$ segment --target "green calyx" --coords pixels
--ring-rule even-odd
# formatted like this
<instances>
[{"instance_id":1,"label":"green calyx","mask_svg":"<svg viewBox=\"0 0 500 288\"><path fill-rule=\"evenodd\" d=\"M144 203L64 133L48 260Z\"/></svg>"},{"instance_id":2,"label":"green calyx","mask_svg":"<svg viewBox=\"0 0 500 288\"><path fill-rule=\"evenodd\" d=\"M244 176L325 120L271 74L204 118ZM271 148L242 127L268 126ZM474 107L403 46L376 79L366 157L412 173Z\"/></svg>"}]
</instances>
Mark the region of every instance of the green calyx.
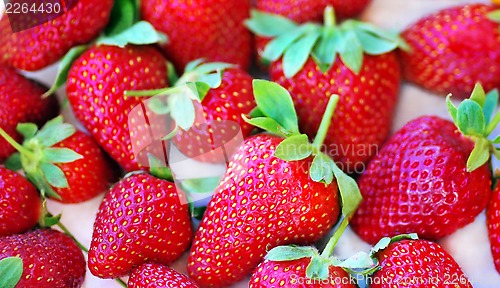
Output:
<instances>
[{"instance_id":1,"label":"green calyx","mask_svg":"<svg viewBox=\"0 0 500 288\"><path fill-rule=\"evenodd\" d=\"M4 130L0 129L0 135L15 148L18 152L7 161L7 168L17 168L22 167L28 179L39 189L43 200L46 195L60 200L60 196L54 191L54 188L68 188L68 183L64 172L55 164L68 163L73 162L83 158L83 156L68 148L53 148L54 145L72 136L76 131L72 124L63 123L63 118L60 116L49 121L39 130L36 125L31 123L19 124L17 128L18 132L23 135L25 139L22 145L18 143L9 135Z\"/></svg>"},{"instance_id":2,"label":"green calyx","mask_svg":"<svg viewBox=\"0 0 500 288\"><path fill-rule=\"evenodd\" d=\"M332 256L334 247L335 247L340 237L343 233L348 225L348 218L344 218L338 227L334 234L321 254L320 254L316 248L308 246L307 247L290 245L292 246L279 246L269 251L265 258L267 260L279 262L282 261L292 261L306 258L310 258L310 261L306 269L306 277L310 279L319 280L327 280L329 277L329 268L332 266L339 267L351 273L355 273L360 270L374 269L376 264L371 256L364 252L360 252L347 259L341 260L336 257Z\"/></svg>"},{"instance_id":3,"label":"green calyx","mask_svg":"<svg viewBox=\"0 0 500 288\"><path fill-rule=\"evenodd\" d=\"M358 75L362 67L364 54L371 55L379 55L387 53L398 48L409 49L403 39L396 34L387 32L373 25L355 20L348 20L339 25L335 24L334 11L332 7L326 7L324 15L324 25L313 23L306 23L301 25L277 15L261 12L256 10L252 10L252 17L246 21L247 27L256 34L263 37L273 37L274 39L268 43L264 50L262 57L268 61L276 61L282 57L284 74L287 78L291 78L301 70L311 56L323 73L327 72L334 63L338 54L342 62L352 71ZM280 27L280 23L285 23Z\"/></svg>"},{"instance_id":4,"label":"green calyx","mask_svg":"<svg viewBox=\"0 0 500 288\"><path fill-rule=\"evenodd\" d=\"M467 168L468 172L472 172L487 163L490 159L491 154L495 155L496 159L500 159L500 149L494 146L500 143L500 136L490 141L490 137L500 121L500 112L494 115L494 110L498 104L499 96L498 90L493 90L486 94L483 88L480 84L476 84L470 98L462 101L457 108L451 101L451 94L446 99L449 112L455 124L462 134L468 137L474 141L475 146L467 161Z\"/></svg>"},{"instance_id":5,"label":"green calyx","mask_svg":"<svg viewBox=\"0 0 500 288\"><path fill-rule=\"evenodd\" d=\"M404 240L418 240L419 238L417 234L416 233L413 233L409 234L404 234L398 235L394 237L385 237L380 240L371 250L370 255L371 257L375 257L377 253L387 248L390 244Z\"/></svg>"},{"instance_id":6,"label":"green calyx","mask_svg":"<svg viewBox=\"0 0 500 288\"><path fill-rule=\"evenodd\" d=\"M488 19L496 23L500 23L500 10L495 10L487 14Z\"/></svg>"},{"instance_id":7,"label":"green calyx","mask_svg":"<svg viewBox=\"0 0 500 288\"><path fill-rule=\"evenodd\" d=\"M257 107L251 114L251 120L242 115L243 119L248 123L271 133L285 138L276 149L275 156L286 161L296 161L305 159L309 157L313 157L312 163L309 173L312 180L316 182L322 182L329 186L335 179L338 186L342 200L342 212L345 217L350 217L356 210L362 199L358 186L354 180L343 172L330 157L321 151L321 146L326 136L338 100L338 96L334 95L330 98L316 137L312 144L306 135L299 132L298 121L296 113L291 96L286 89L275 83L263 80L253 80L253 90Z\"/></svg>"},{"instance_id":8,"label":"green calyx","mask_svg":"<svg viewBox=\"0 0 500 288\"><path fill-rule=\"evenodd\" d=\"M212 89L216 89L221 85L222 81L223 74L226 69L234 68L235 66L232 64L222 62L218 62L204 63L204 59L199 59L191 62L186 65L184 73L175 83L175 85L181 85L185 83L192 82L202 82L208 84Z\"/></svg>"},{"instance_id":9,"label":"green calyx","mask_svg":"<svg viewBox=\"0 0 500 288\"><path fill-rule=\"evenodd\" d=\"M14 288L19 282L22 276L23 270L23 262L21 258L17 257L9 257L0 260L0 287L5 288Z\"/></svg>"}]
</instances>

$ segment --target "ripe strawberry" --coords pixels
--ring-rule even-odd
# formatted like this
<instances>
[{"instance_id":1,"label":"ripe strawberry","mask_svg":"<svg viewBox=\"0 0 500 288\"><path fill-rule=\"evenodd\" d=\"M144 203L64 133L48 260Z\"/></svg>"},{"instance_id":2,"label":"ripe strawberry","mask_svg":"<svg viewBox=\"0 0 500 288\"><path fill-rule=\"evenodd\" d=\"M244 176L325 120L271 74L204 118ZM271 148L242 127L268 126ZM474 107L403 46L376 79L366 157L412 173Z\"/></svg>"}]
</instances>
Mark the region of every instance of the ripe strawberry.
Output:
<instances>
[{"instance_id":1,"label":"ripe strawberry","mask_svg":"<svg viewBox=\"0 0 500 288\"><path fill-rule=\"evenodd\" d=\"M64 56L72 47L89 42L95 38L105 26L108 22L113 4L113 0L79 0L73 8L60 16L42 24L29 29L13 33L10 24L15 25L17 23L10 23L6 14L0 21L0 57L6 63L19 69L33 71L43 68L55 62ZM36 16L29 19L35 20Z\"/></svg>"},{"instance_id":2,"label":"ripe strawberry","mask_svg":"<svg viewBox=\"0 0 500 288\"><path fill-rule=\"evenodd\" d=\"M221 162L225 164L241 141L234 141L240 134L245 138L249 136L254 127L244 121L241 115L248 115L255 107L255 102L252 90L252 77L242 69L221 63L205 63L186 70L184 74L179 80L177 84L189 81L205 81L211 75L222 75L211 88L198 106L198 110L202 109L203 113L198 113L193 126L187 131L180 131L173 140L177 148L187 156L202 161ZM215 68L207 72L207 67Z\"/></svg>"},{"instance_id":3,"label":"ripe strawberry","mask_svg":"<svg viewBox=\"0 0 500 288\"><path fill-rule=\"evenodd\" d=\"M139 167L132 149L129 131L128 116L133 108L142 104L143 99L123 96L126 90L142 90L163 88L167 86L167 69L166 62L161 53L151 46L135 46L129 45L123 48L114 46L100 45L91 48L83 53L73 64L68 74L67 92L68 98L76 116L90 132L103 149L127 171L137 170Z\"/></svg>"},{"instance_id":4,"label":"ripe strawberry","mask_svg":"<svg viewBox=\"0 0 500 288\"><path fill-rule=\"evenodd\" d=\"M487 208L487 221L488 231L491 249L495 266L497 271L500 271L500 185L497 185L493 191L492 196Z\"/></svg>"},{"instance_id":5,"label":"ripe strawberry","mask_svg":"<svg viewBox=\"0 0 500 288\"><path fill-rule=\"evenodd\" d=\"M320 152L318 147L322 143L310 144L305 135L299 133L296 115L289 95L286 90L274 83L260 80L254 80L254 94L262 117L252 118L249 122L281 136L263 134L250 137L236 150L232 157L225 175L219 184L208 206L193 243L188 261L188 273L201 287L218 287L232 284L253 271L265 254L267 249L284 244L307 244L318 240L327 233L337 220L340 210L338 195L339 188L342 193L352 193L349 204L344 203L343 213L348 214L357 204L356 184L336 167L332 160ZM335 106L336 97L332 97L325 119L326 126ZM333 172L338 183L333 183ZM320 143L323 135L318 138ZM274 103L280 103L279 107Z\"/></svg>"},{"instance_id":6,"label":"ripe strawberry","mask_svg":"<svg viewBox=\"0 0 500 288\"><path fill-rule=\"evenodd\" d=\"M173 1L151 0L145 0L140 3L141 16L158 30L168 35L169 42L162 46L165 51L178 70L182 70L189 61L202 58L212 61L222 61L239 65L243 70L249 66L251 50L251 36L244 26L243 21L249 17L250 1L227 0L219 1L196 0L184 3Z\"/></svg>"},{"instance_id":7,"label":"ripe strawberry","mask_svg":"<svg viewBox=\"0 0 500 288\"><path fill-rule=\"evenodd\" d=\"M59 106L55 98L49 99L42 99L41 96L46 89L34 82L25 78L17 73L14 69L0 66L0 128L3 129L17 141L22 139L21 135L16 130L17 123L34 122L41 125L50 119L56 116L59 112ZM2 162L16 150L3 139L0 139L0 162Z\"/></svg>"},{"instance_id":8,"label":"ripe strawberry","mask_svg":"<svg viewBox=\"0 0 500 288\"><path fill-rule=\"evenodd\" d=\"M131 275L128 282L128 288L160 288L167 287L190 288L198 288L199 286L192 280L186 276L177 272L169 267L157 264L143 264L136 269Z\"/></svg>"},{"instance_id":9,"label":"ripe strawberry","mask_svg":"<svg viewBox=\"0 0 500 288\"><path fill-rule=\"evenodd\" d=\"M92 240L89 252L89 268L93 275L103 278L116 278L131 273L135 267L147 262L153 262L167 265L179 258L189 245L193 234L187 205L183 195L177 192L173 183L156 178L148 174L135 174L125 178L112 187L100 206L96 218Z\"/></svg>"},{"instance_id":10,"label":"ripe strawberry","mask_svg":"<svg viewBox=\"0 0 500 288\"><path fill-rule=\"evenodd\" d=\"M411 52L401 52L401 57L404 76L409 80L433 92L440 94L452 93L457 97L466 98L473 89L476 82L481 82L485 89L489 90L500 87L500 37L499 26L500 20L499 13L491 14L496 8L492 6L483 4L471 4L442 10L421 20L407 28L402 35L411 48Z\"/></svg>"},{"instance_id":11,"label":"ripe strawberry","mask_svg":"<svg viewBox=\"0 0 500 288\"><path fill-rule=\"evenodd\" d=\"M36 225L41 214L41 202L36 189L29 181L17 173L0 166L0 237L23 233Z\"/></svg>"},{"instance_id":12,"label":"ripe strawberry","mask_svg":"<svg viewBox=\"0 0 500 288\"><path fill-rule=\"evenodd\" d=\"M269 13L281 15L298 23L303 23L312 21L321 22L322 20L323 12L327 6L333 6L335 10L335 13L338 18L348 18L353 17L363 11L365 7L369 4L370 0L353 0L349 1L335 0L294 0L290 1L276 0L256 0L256 8L261 11Z\"/></svg>"},{"instance_id":13,"label":"ripe strawberry","mask_svg":"<svg viewBox=\"0 0 500 288\"><path fill-rule=\"evenodd\" d=\"M332 120L334 124L329 128L324 149L341 167L345 171L351 173L360 172L389 134L398 93L400 80L399 66L393 50L402 45L400 38L386 33L371 25L353 20L344 21L338 28L333 22L333 11L328 7L325 12L325 26L307 23L289 31L279 32L267 46L263 56L272 62L270 68L270 78L290 91L296 107L301 131L313 138L321 120L321 111L324 111L330 96L337 93L340 97L337 112ZM257 17L251 20L251 27L256 26L255 32L260 35L262 31L258 25L263 25L262 21L268 21L267 25L272 25L277 19Z\"/></svg>"},{"instance_id":14,"label":"ripe strawberry","mask_svg":"<svg viewBox=\"0 0 500 288\"><path fill-rule=\"evenodd\" d=\"M472 287L467 277L452 257L439 245L433 242L422 240L400 239L397 238L392 240L387 238L382 240L383 245L378 245L374 251L374 256L378 259L380 267L375 273L368 277L367 282L371 288L382 288L403 287L418 288L433 287L452 288Z\"/></svg>"},{"instance_id":15,"label":"ripe strawberry","mask_svg":"<svg viewBox=\"0 0 500 288\"><path fill-rule=\"evenodd\" d=\"M4 259L10 257L18 257L22 259L23 265L22 277L16 287L58 288L76 288L81 287L85 274L85 259L80 249L71 238L57 231L49 229L38 229L24 234L9 236L0 238L0 259Z\"/></svg>"},{"instance_id":16,"label":"ripe strawberry","mask_svg":"<svg viewBox=\"0 0 500 288\"><path fill-rule=\"evenodd\" d=\"M498 100L498 93L490 93L487 98L478 85L472 98L464 101L457 110L449 101L450 112L456 124L434 116L421 117L409 122L389 139L379 153L369 164L366 171L360 176L359 185L364 199L351 223L353 229L364 240L372 244L382 237L414 232L424 239L435 240L450 234L473 221L478 214L485 209L491 194L491 175L487 164L491 150L494 151L493 143L487 139L500 119L489 120L495 106L490 104Z\"/></svg>"},{"instance_id":17,"label":"ripe strawberry","mask_svg":"<svg viewBox=\"0 0 500 288\"><path fill-rule=\"evenodd\" d=\"M19 151L8 163L17 169L22 167L26 175L38 188L43 196L47 195L65 203L76 203L88 200L105 191L115 179L115 173L107 157L91 137L74 129L72 125L63 123L63 118L60 116L48 122L39 132L35 124L21 124L17 130L26 137L22 146L18 144L4 132L0 130L0 134Z\"/></svg>"}]
</instances>

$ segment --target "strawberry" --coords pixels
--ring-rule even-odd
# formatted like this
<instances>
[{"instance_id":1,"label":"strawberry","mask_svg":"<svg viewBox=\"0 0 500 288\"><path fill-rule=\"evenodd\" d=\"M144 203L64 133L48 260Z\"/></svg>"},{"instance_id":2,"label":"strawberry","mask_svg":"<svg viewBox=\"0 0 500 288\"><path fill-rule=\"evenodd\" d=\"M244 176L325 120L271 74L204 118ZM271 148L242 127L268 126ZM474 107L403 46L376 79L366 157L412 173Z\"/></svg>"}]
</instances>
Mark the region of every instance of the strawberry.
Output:
<instances>
[{"instance_id":1,"label":"strawberry","mask_svg":"<svg viewBox=\"0 0 500 288\"><path fill-rule=\"evenodd\" d=\"M378 260L380 268L366 279L370 288L376 288L403 287L418 288L433 287L452 288L472 287L467 277L452 257L439 245L433 242L415 239L415 235L404 235L393 239L387 238L382 239L372 252L373 256Z\"/></svg>"},{"instance_id":2,"label":"strawberry","mask_svg":"<svg viewBox=\"0 0 500 288\"><path fill-rule=\"evenodd\" d=\"M176 191L174 184L168 181L156 178L148 174L131 174L113 186L102 202L97 213L88 260L89 269L92 273L101 278L116 278L131 273L135 267L147 262L153 262L167 265L178 259L188 247L192 238L192 230L188 208L184 196Z\"/></svg>"},{"instance_id":3,"label":"strawberry","mask_svg":"<svg viewBox=\"0 0 500 288\"><path fill-rule=\"evenodd\" d=\"M38 188L43 196L47 195L64 203L76 203L88 200L105 191L114 179L115 173L112 166L95 141L89 136L76 130L72 125L63 123L63 118L60 116L48 122L39 132L36 125L31 123L18 125L18 131L26 137L22 146L17 143L0 129L0 134L19 151L7 162L16 169L22 167L26 175Z\"/></svg>"},{"instance_id":4,"label":"strawberry","mask_svg":"<svg viewBox=\"0 0 500 288\"><path fill-rule=\"evenodd\" d=\"M0 237L23 233L36 225L41 214L41 202L36 189L29 181L17 173L0 166Z\"/></svg>"},{"instance_id":5,"label":"strawberry","mask_svg":"<svg viewBox=\"0 0 500 288\"><path fill-rule=\"evenodd\" d=\"M223 61L238 65L243 69L248 68L251 51L251 34L244 28L243 21L249 17L250 0L230 0L216 1L198 0L185 2L154 0L145 0L140 2L140 9L142 18L151 23L155 28L169 36L169 42L162 46L169 59L171 59L178 70L182 70L190 61L201 58L205 58L210 61Z\"/></svg>"},{"instance_id":6,"label":"strawberry","mask_svg":"<svg viewBox=\"0 0 500 288\"><path fill-rule=\"evenodd\" d=\"M56 99L42 99L41 95L45 92L45 88L34 82L25 78L17 73L14 69L0 66L0 128L4 129L11 136L18 141L22 139L21 135L15 130L18 123L30 122L34 122L38 124L42 124L57 115L59 111L59 106ZM3 139L0 139L0 161L2 162L16 150Z\"/></svg>"},{"instance_id":7,"label":"strawberry","mask_svg":"<svg viewBox=\"0 0 500 288\"><path fill-rule=\"evenodd\" d=\"M299 23L303 23L312 21L321 22L322 20L323 12L327 6L334 6L336 16L340 18L349 18L357 15L364 10L364 9L370 2L370 0L353 0L349 1L333 0L315 0L311 1L305 0L294 0L290 1L276 0L256 0L256 8L263 12L271 13L281 15Z\"/></svg>"},{"instance_id":8,"label":"strawberry","mask_svg":"<svg viewBox=\"0 0 500 288\"><path fill-rule=\"evenodd\" d=\"M449 92L460 98L466 98L473 89L476 82L481 82L485 89L489 90L500 87L500 34L499 30L500 16L499 10L495 11L495 7L484 4L471 4L446 9L428 16L407 28L402 35L411 48L411 52L401 52L401 58L404 76L410 81L419 85L435 93L444 95Z\"/></svg>"},{"instance_id":9,"label":"strawberry","mask_svg":"<svg viewBox=\"0 0 500 288\"><path fill-rule=\"evenodd\" d=\"M22 275L19 282L5 287L26 287L49 288L76 288L81 287L85 274L85 260L83 255L79 248L71 238L57 231L49 229L38 229L24 234L9 236L0 238L0 259L22 259ZM10 272L5 274L9 276Z\"/></svg>"},{"instance_id":10,"label":"strawberry","mask_svg":"<svg viewBox=\"0 0 500 288\"><path fill-rule=\"evenodd\" d=\"M335 124L330 127L323 149L330 156L348 173L359 173L364 169L364 165L373 157L390 132L394 110L399 89L400 73L395 53L390 51L404 45L399 37L385 32L374 26L354 20L345 21L339 26L335 26L333 19L333 12L330 7L325 10L325 24L321 26L317 24L307 23L300 26L292 22L288 22L288 26L296 28L285 30L277 29L270 34L261 29L267 25L274 26L283 21L270 15L263 17L258 12L254 12L254 17L247 23L257 35L277 37L266 46L263 57L272 62L270 68L270 78L287 89L292 95L299 119L299 124L302 131L312 138L321 123L321 111L324 111L330 96L337 93L340 97L337 112L332 120Z\"/></svg>"},{"instance_id":11,"label":"strawberry","mask_svg":"<svg viewBox=\"0 0 500 288\"><path fill-rule=\"evenodd\" d=\"M486 215L488 231L491 249L492 254L496 270L500 272L500 185L497 184L495 189L493 191L491 199L488 205Z\"/></svg>"},{"instance_id":12,"label":"strawberry","mask_svg":"<svg viewBox=\"0 0 500 288\"><path fill-rule=\"evenodd\" d=\"M76 5L58 17L29 29L21 31L16 31L16 21L8 22L17 14L8 14L9 18L6 15L0 21L0 58L3 58L0 62L4 62L19 69L33 71L41 69L55 62L61 58L74 46L92 41L98 35L108 22L113 4L113 0L78 0ZM29 18L38 21L40 15L35 15L38 16ZM26 17L23 13L22 17Z\"/></svg>"},{"instance_id":13,"label":"strawberry","mask_svg":"<svg viewBox=\"0 0 500 288\"><path fill-rule=\"evenodd\" d=\"M382 237L415 232L424 239L437 240L472 222L477 215L486 208L491 192L491 175L487 164L491 150L498 154L488 137L500 120L498 114L490 121L491 115L498 99L498 94L495 90L486 96L479 84L474 91L472 97L461 103L458 109L448 100L451 115L455 123L435 116L424 116L411 121L393 135L387 142L376 157L371 161L359 180L359 186L364 199L351 223L353 229L364 240L372 244Z\"/></svg>"},{"instance_id":14,"label":"strawberry","mask_svg":"<svg viewBox=\"0 0 500 288\"><path fill-rule=\"evenodd\" d=\"M284 244L306 244L316 241L326 234L337 220L340 210L338 191L343 195L343 214L350 214L359 201L356 183L341 171L330 158L320 152L319 149L338 97L332 97L330 101L321 133L314 145L308 142L307 136L299 133L296 116L290 96L285 89L274 83L261 80L254 80L254 93L260 117L249 119L250 123L280 136L263 134L250 137L236 150L232 157L227 170L208 205L205 215L195 236L188 260L188 273L201 287L215 287L226 286L236 282L252 272L264 256L267 249ZM332 182L335 176L338 182Z\"/></svg>"},{"instance_id":15,"label":"strawberry","mask_svg":"<svg viewBox=\"0 0 500 288\"><path fill-rule=\"evenodd\" d=\"M349 288L353 288L358 287L350 276L343 267L351 269L377 268L375 264L368 254L360 252L345 261L341 261L331 255L340 237L343 233L348 225L348 218L345 217L323 251L320 255L315 247L288 246L281 246L274 248L268 252L264 261L257 268L251 278L249 287L253 288L264 287L273 287L278 284L281 287L291 287L318 288L322 287Z\"/></svg>"},{"instance_id":16,"label":"strawberry","mask_svg":"<svg viewBox=\"0 0 500 288\"><path fill-rule=\"evenodd\" d=\"M128 288L160 288L167 287L190 288L198 288L199 286L192 280L186 276L177 272L169 267L156 264L143 264L136 269L131 275L128 282Z\"/></svg>"},{"instance_id":17,"label":"strawberry","mask_svg":"<svg viewBox=\"0 0 500 288\"><path fill-rule=\"evenodd\" d=\"M74 62L69 71L66 91L71 105L76 116L90 132L102 148L127 171L139 169L132 147L129 128L128 115L133 108L142 104L142 99L124 96L125 90L141 90L162 88L167 86L167 69L166 62L161 53L151 46L137 46L129 45L125 47L103 45L92 47L86 51Z\"/></svg>"}]
</instances>

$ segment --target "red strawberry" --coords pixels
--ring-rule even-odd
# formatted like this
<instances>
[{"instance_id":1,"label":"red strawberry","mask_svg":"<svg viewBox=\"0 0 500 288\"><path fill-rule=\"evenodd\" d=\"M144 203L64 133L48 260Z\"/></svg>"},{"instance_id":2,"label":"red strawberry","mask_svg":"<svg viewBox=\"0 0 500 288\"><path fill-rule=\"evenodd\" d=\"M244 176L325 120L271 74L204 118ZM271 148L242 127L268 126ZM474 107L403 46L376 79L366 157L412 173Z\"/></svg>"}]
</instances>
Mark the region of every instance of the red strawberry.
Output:
<instances>
[{"instance_id":1,"label":"red strawberry","mask_svg":"<svg viewBox=\"0 0 500 288\"><path fill-rule=\"evenodd\" d=\"M128 282L128 288L160 288L167 287L190 288L198 288L199 286L192 280L186 276L177 272L169 267L156 264L145 264L138 267L131 275Z\"/></svg>"},{"instance_id":2,"label":"red strawberry","mask_svg":"<svg viewBox=\"0 0 500 288\"><path fill-rule=\"evenodd\" d=\"M466 99L457 109L449 102L451 113L457 126L452 122L433 116L420 117L408 123L391 137L379 153L369 164L366 170L359 180L359 185L364 199L351 223L352 227L362 239L372 244L382 237L415 232L422 238L436 240L447 235L472 222L477 215L486 208L491 192L491 175L487 163L490 153L494 148L487 138L500 119L489 122L490 116L487 110L492 112L495 105L490 106L491 97L498 98L498 93L490 93L487 100L479 85L470 101ZM484 103L484 115L480 103Z\"/></svg>"},{"instance_id":3,"label":"red strawberry","mask_svg":"<svg viewBox=\"0 0 500 288\"><path fill-rule=\"evenodd\" d=\"M179 150L187 156L201 161L220 162L227 162L226 157L230 157L241 141L230 142L236 139L241 140L239 136L248 137L252 131L254 127L244 121L241 115L248 115L255 107L255 102L252 90L252 77L244 70L221 63L206 63L187 70L177 83L192 81L206 81L207 76L218 75L209 72L219 73L222 75L215 84L211 83L211 88L198 106L199 110L203 109L203 113L197 113L197 117L192 127L187 131L180 131L173 140ZM217 68L207 71L207 67ZM225 151L220 151L221 147Z\"/></svg>"},{"instance_id":4,"label":"red strawberry","mask_svg":"<svg viewBox=\"0 0 500 288\"><path fill-rule=\"evenodd\" d=\"M340 210L337 183L332 182L334 173L342 193L353 193L353 203L344 204L344 214L354 207L357 200L355 183L338 169L330 158L319 152L317 146L309 143L306 136L298 132L297 120L290 96L283 88L274 83L254 79L254 92L259 109L263 116L248 121L282 136L291 136L287 139L266 134L250 137L233 153L227 172L219 184L208 206L194 241L188 260L188 274L202 287L218 287L232 284L253 271L265 254L267 249L280 245L293 243L304 244L315 242L327 233L337 220ZM326 118L330 118L338 98L332 97ZM279 107L274 103L280 103Z\"/></svg>"},{"instance_id":5,"label":"red strawberry","mask_svg":"<svg viewBox=\"0 0 500 288\"><path fill-rule=\"evenodd\" d=\"M9 18L5 15L0 22L0 54L3 61L19 69L32 71L41 69L55 62L64 56L64 54L74 46L89 42L95 38L105 26L108 22L113 4L113 0L79 0L74 7L62 15L47 22L29 29L15 33L14 34L9 24ZM35 21L35 16L31 18ZM10 23L13 25L17 23Z\"/></svg>"},{"instance_id":6,"label":"red strawberry","mask_svg":"<svg viewBox=\"0 0 500 288\"><path fill-rule=\"evenodd\" d=\"M55 98L49 99L42 99L41 96L47 89L34 82L25 78L17 73L14 69L0 66L0 128L3 129L17 141L22 139L21 135L16 130L17 123L34 122L41 125L50 119L56 116L59 112L59 106ZM0 161L3 161L16 150L4 140L0 138Z\"/></svg>"},{"instance_id":7,"label":"red strawberry","mask_svg":"<svg viewBox=\"0 0 500 288\"><path fill-rule=\"evenodd\" d=\"M49 229L38 229L40 230L29 231L24 234L5 237L0 237L0 259L4 259L10 257L18 257L22 259L23 265L22 277L16 287L58 288L76 288L81 287L85 274L85 259L80 249L71 238L57 231Z\"/></svg>"},{"instance_id":8,"label":"red strawberry","mask_svg":"<svg viewBox=\"0 0 500 288\"><path fill-rule=\"evenodd\" d=\"M224 0L220 1L198 0L187 2L152 0L141 1L141 10L142 18L149 22L158 30L168 35L170 41L161 47L167 52L168 58L172 60L178 70L182 70L186 64L195 59L204 58L211 61L222 61L240 65L243 70L249 66L251 50L251 36L244 26L243 21L249 17L250 0Z\"/></svg>"},{"instance_id":9,"label":"red strawberry","mask_svg":"<svg viewBox=\"0 0 500 288\"><path fill-rule=\"evenodd\" d=\"M494 262L497 271L500 271L500 185L497 185L493 192L492 196L487 208L487 222L490 244Z\"/></svg>"},{"instance_id":10,"label":"red strawberry","mask_svg":"<svg viewBox=\"0 0 500 288\"><path fill-rule=\"evenodd\" d=\"M111 188L99 208L94 226L94 230L89 253L89 268L93 275L103 278L114 278L123 276L132 272L135 267L147 262L153 262L167 265L179 258L188 247L192 238L192 230L188 208L184 196L176 191L174 184L168 181L159 179L147 174L135 174L125 178Z\"/></svg>"},{"instance_id":11,"label":"red strawberry","mask_svg":"<svg viewBox=\"0 0 500 288\"><path fill-rule=\"evenodd\" d=\"M18 131L24 135L25 139L22 146L16 143L9 137L5 138L19 151L20 156L12 158L8 163L17 169L22 167L28 178L37 186L41 193L59 200L64 203L74 203L86 201L105 191L114 180L116 174L113 167L104 153L90 136L76 130L72 125L63 123L62 116L49 121L39 132L35 124L23 124L18 127ZM0 134L5 137L5 132L0 130Z\"/></svg>"},{"instance_id":12,"label":"red strawberry","mask_svg":"<svg viewBox=\"0 0 500 288\"><path fill-rule=\"evenodd\" d=\"M278 0L256 0L256 8L264 12L281 15L299 23L314 21L319 22L322 20L323 12L327 6L333 6L337 17L342 18L349 18L357 15L369 4L370 0L352 0L348 1L336 0L294 0L290 1Z\"/></svg>"},{"instance_id":13,"label":"red strawberry","mask_svg":"<svg viewBox=\"0 0 500 288\"><path fill-rule=\"evenodd\" d=\"M263 56L272 62L270 69L271 80L276 82L290 91L296 107L301 130L313 138L321 120L321 111L324 111L330 96L337 93L340 97L340 102L327 136L324 149L341 167L345 171L351 173L360 172L364 166L375 154L390 132L394 110L399 89L400 75L398 64L395 54L391 51L401 45L401 40L396 36L388 34L371 25L353 20L344 21L340 27L335 26L331 9L326 9L324 26L308 23L291 30L277 33L275 40L269 43ZM250 26L256 26L257 35L262 31L258 25L262 25L261 21L268 21L268 25L272 25L277 19L256 17Z\"/></svg>"},{"instance_id":14,"label":"red strawberry","mask_svg":"<svg viewBox=\"0 0 500 288\"><path fill-rule=\"evenodd\" d=\"M367 278L370 288L386 288L399 287L420 288L433 287L452 288L472 287L467 277L452 257L440 246L436 243L424 240L394 239L382 239L383 245L376 248L374 256L379 260L380 269Z\"/></svg>"},{"instance_id":15,"label":"red strawberry","mask_svg":"<svg viewBox=\"0 0 500 288\"><path fill-rule=\"evenodd\" d=\"M151 46L135 46L129 45L124 48L102 45L93 47L82 54L73 64L69 72L67 87L68 99L77 117L90 132L105 151L127 171L137 170L139 166L132 150L128 120L128 116L133 108L142 104L143 99L123 96L126 90L142 90L163 88L167 86L167 69L166 62L161 53Z\"/></svg>"},{"instance_id":16,"label":"red strawberry","mask_svg":"<svg viewBox=\"0 0 500 288\"><path fill-rule=\"evenodd\" d=\"M41 202L36 189L29 181L17 173L0 166L0 237L23 233L36 225L41 214Z\"/></svg>"},{"instance_id":17,"label":"red strawberry","mask_svg":"<svg viewBox=\"0 0 500 288\"><path fill-rule=\"evenodd\" d=\"M411 48L411 52L401 52L402 65L405 77L410 81L436 93L441 94L453 93L457 97L466 98L473 89L476 82L480 82L486 90L500 87L500 37L499 26L500 20L498 10L494 19L489 19L496 7L483 4L471 4L442 10L421 20L407 28L402 35Z\"/></svg>"}]
</instances>

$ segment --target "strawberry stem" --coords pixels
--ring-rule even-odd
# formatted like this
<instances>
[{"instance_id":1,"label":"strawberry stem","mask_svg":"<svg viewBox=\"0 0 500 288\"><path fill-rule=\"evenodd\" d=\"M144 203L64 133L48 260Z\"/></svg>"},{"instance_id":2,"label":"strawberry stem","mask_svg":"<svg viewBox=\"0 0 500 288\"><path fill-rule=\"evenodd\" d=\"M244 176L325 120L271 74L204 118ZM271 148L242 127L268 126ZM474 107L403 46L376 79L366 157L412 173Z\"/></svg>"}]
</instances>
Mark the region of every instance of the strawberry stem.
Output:
<instances>
[{"instance_id":1,"label":"strawberry stem","mask_svg":"<svg viewBox=\"0 0 500 288\"><path fill-rule=\"evenodd\" d=\"M88 254L89 250L76 239L73 235L65 226L65 225L60 222L59 221L56 225L68 236L73 239L73 240L81 250Z\"/></svg>"},{"instance_id":2,"label":"strawberry stem","mask_svg":"<svg viewBox=\"0 0 500 288\"><path fill-rule=\"evenodd\" d=\"M349 219L348 217L344 217L342 221L332 237L327 244L323 251L321 255L321 257L325 258L329 258L333 253L334 249L336 246L340 238L343 234L349 223Z\"/></svg>"},{"instance_id":3,"label":"strawberry stem","mask_svg":"<svg viewBox=\"0 0 500 288\"><path fill-rule=\"evenodd\" d=\"M7 133L1 128L0 129L0 136L1 136L12 146L19 152L29 157L33 157L34 156L32 152L25 148L21 145Z\"/></svg>"},{"instance_id":4,"label":"strawberry stem","mask_svg":"<svg viewBox=\"0 0 500 288\"><path fill-rule=\"evenodd\" d=\"M333 117L333 115L339 100L339 96L335 94L330 97L325 112L323 116L317 133L313 143L313 146L319 150L321 145L323 144L325 139Z\"/></svg>"},{"instance_id":5,"label":"strawberry stem","mask_svg":"<svg viewBox=\"0 0 500 288\"><path fill-rule=\"evenodd\" d=\"M324 11L324 26L327 27L334 27L336 23L335 13L333 7L331 6L327 6Z\"/></svg>"}]
</instances>

